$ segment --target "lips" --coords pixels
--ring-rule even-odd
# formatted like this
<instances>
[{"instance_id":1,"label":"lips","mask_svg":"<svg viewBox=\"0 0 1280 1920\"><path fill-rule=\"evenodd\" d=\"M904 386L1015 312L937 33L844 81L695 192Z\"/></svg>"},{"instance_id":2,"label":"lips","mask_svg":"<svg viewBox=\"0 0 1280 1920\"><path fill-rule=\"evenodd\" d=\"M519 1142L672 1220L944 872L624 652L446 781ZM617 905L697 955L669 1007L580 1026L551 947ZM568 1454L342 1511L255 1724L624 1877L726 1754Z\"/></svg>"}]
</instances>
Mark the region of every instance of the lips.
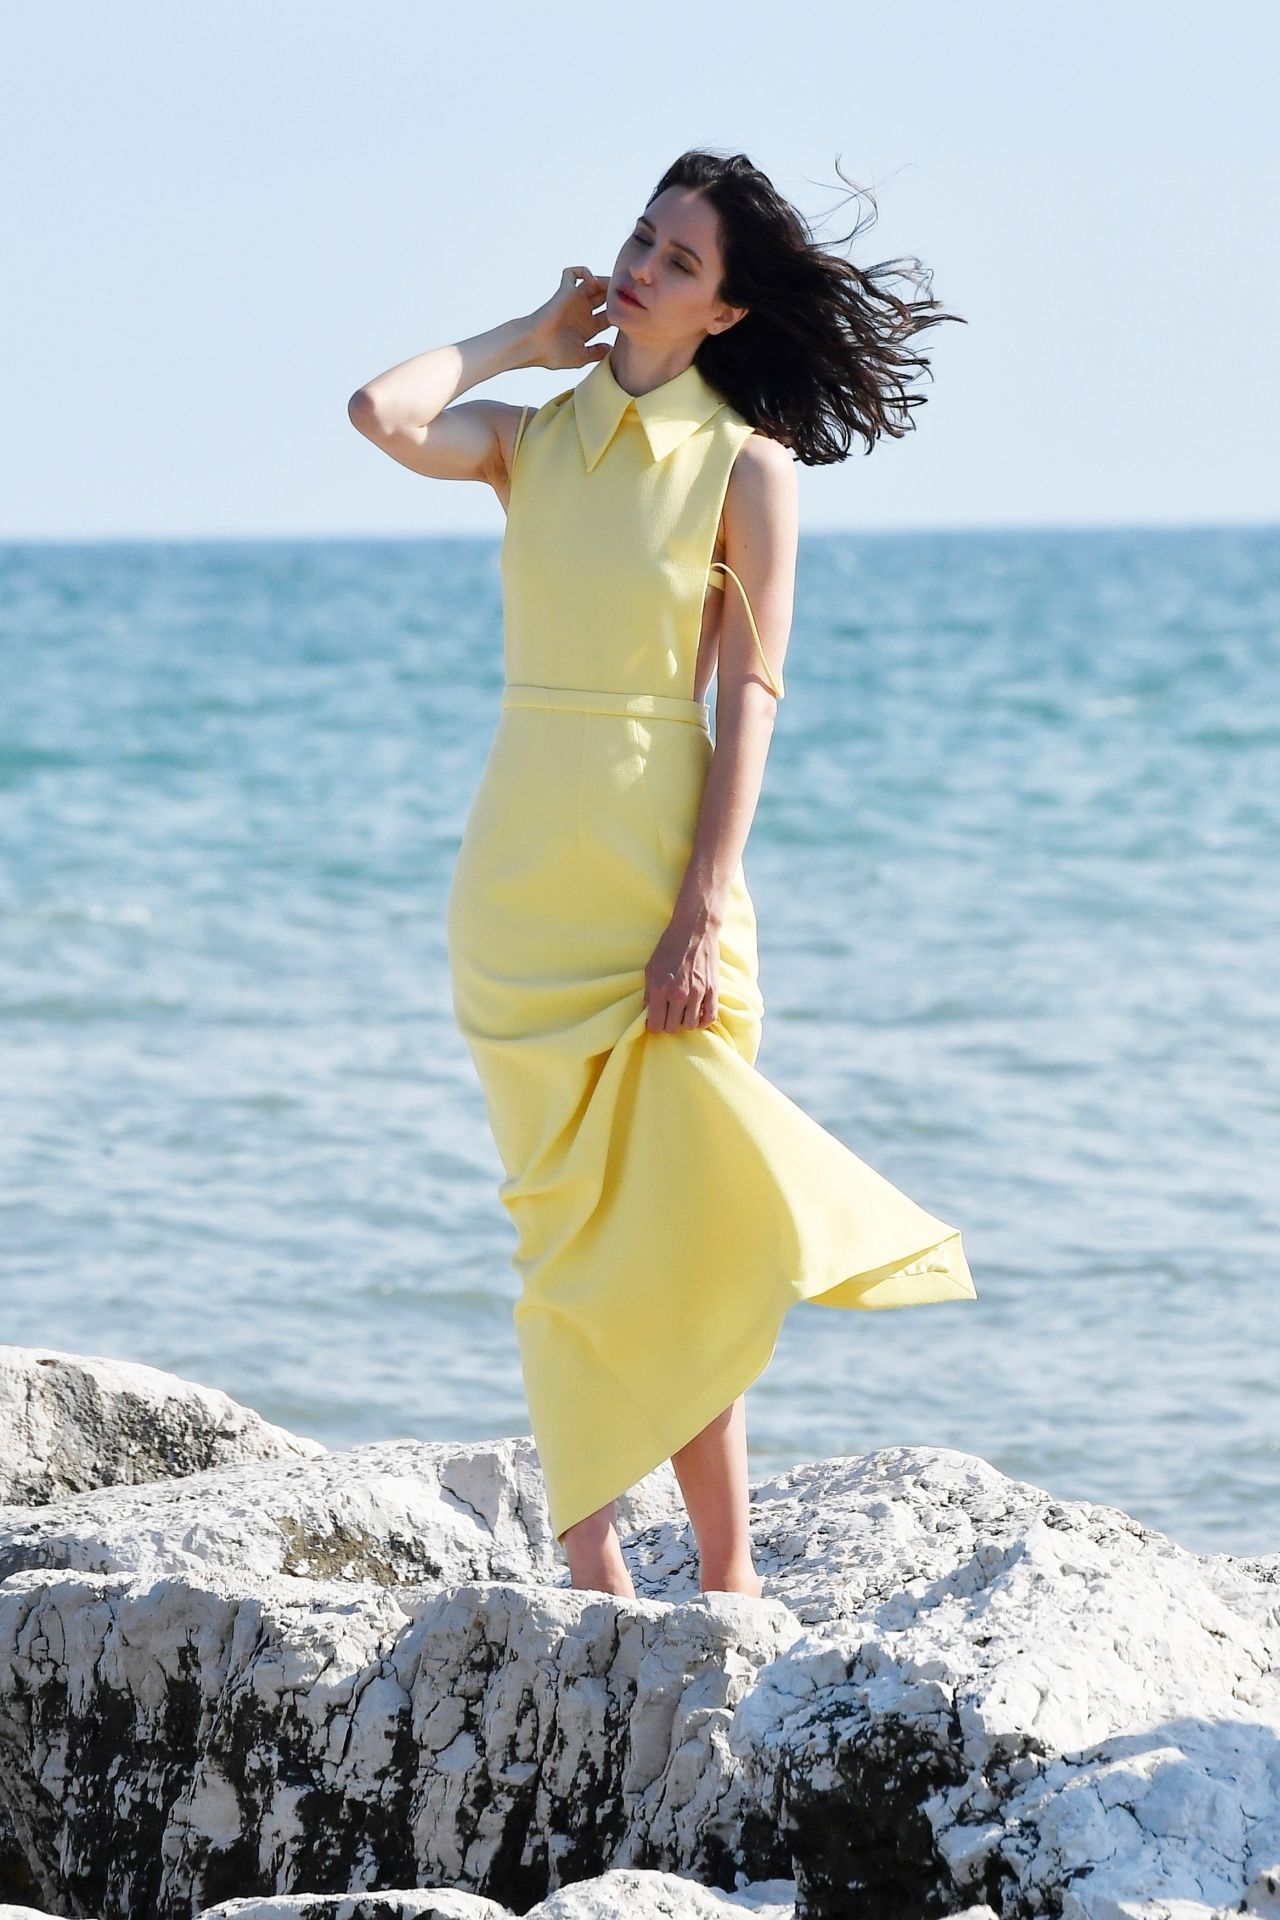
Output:
<instances>
[{"instance_id":1,"label":"lips","mask_svg":"<svg viewBox=\"0 0 1280 1920\"><path fill-rule=\"evenodd\" d=\"M629 289L620 284L618 288L619 297L629 304L632 304L639 308L643 309L643 305Z\"/></svg>"}]
</instances>

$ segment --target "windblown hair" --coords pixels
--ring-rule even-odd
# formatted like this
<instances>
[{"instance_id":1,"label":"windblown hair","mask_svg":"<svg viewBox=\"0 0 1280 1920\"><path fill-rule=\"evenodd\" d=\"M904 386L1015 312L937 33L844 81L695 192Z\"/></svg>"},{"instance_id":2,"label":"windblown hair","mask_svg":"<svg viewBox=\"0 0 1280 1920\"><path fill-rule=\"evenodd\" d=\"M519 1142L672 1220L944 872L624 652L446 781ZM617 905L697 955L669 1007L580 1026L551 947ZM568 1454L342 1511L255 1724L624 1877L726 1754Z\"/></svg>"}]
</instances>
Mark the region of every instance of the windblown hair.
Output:
<instances>
[{"instance_id":1,"label":"windblown hair","mask_svg":"<svg viewBox=\"0 0 1280 1920\"><path fill-rule=\"evenodd\" d=\"M742 153L727 157L692 148L677 159L657 184L648 204L671 185L700 191L718 214L724 273L719 294L729 304L748 309L738 324L705 339L695 359L705 378L758 430L788 446L804 465L831 464L847 458L854 433L862 434L869 454L881 433L900 438L915 425L909 413L928 397L905 392L905 383L930 367L928 358L907 348L911 336L944 320L966 321L942 310L931 294L932 273L914 256L862 268L817 244L804 217ZM907 281L922 297L904 300L889 283ZM836 173L876 210L874 194L849 181L836 164ZM865 222L858 220L846 240L855 238Z\"/></svg>"}]
</instances>

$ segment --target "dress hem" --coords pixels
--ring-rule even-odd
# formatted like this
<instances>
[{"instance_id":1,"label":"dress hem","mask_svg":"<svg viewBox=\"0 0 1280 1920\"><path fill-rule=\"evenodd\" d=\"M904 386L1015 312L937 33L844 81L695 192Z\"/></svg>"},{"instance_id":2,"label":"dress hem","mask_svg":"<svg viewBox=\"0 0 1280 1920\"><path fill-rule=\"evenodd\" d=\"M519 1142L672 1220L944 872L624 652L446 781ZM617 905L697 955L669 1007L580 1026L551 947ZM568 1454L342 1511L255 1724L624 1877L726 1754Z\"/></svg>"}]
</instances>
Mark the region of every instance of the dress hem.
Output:
<instances>
[{"instance_id":1,"label":"dress hem","mask_svg":"<svg viewBox=\"0 0 1280 1920\"><path fill-rule=\"evenodd\" d=\"M690 1442L764 1374L773 1359L786 1317L794 1306L804 1303L844 1310L880 1310L909 1305L942 1304L952 1299L978 1299L961 1245L961 1229L954 1229L907 1258L900 1257L817 1289L801 1288L779 1310L776 1302L755 1322L750 1335L736 1350L745 1357L733 1375L740 1382L726 1397L721 1386L705 1397L690 1420L687 1396L682 1405L687 1410L678 1430L655 1418L612 1367L607 1369L658 1439L654 1443L663 1449L653 1458L653 1446L645 1450L646 1464L632 1472L623 1486L590 1498L579 1513L565 1521L551 1518L556 1543L563 1544L563 1534L576 1523L623 1496ZM909 1283L893 1299L836 1301L824 1297L852 1285L862 1284L870 1291L901 1276ZM944 1264L926 1269L920 1264L934 1252L943 1252Z\"/></svg>"}]
</instances>

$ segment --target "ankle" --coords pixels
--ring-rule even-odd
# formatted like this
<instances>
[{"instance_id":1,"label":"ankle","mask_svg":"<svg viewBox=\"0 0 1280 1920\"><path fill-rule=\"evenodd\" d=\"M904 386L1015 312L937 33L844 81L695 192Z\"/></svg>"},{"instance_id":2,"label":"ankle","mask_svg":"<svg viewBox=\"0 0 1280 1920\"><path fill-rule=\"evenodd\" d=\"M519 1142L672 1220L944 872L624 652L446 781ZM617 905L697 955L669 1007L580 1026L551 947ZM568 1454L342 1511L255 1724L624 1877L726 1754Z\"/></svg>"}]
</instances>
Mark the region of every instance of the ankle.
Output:
<instances>
[{"instance_id":1,"label":"ankle","mask_svg":"<svg viewBox=\"0 0 1280 1920\"><path fill-rule=\"evenodd\" d=\"M725 1591L738 1592L751 1597L762 1597L763 1583L749 1555L722 1561L708 1560L700 1563L700 1585L702 1592Z\"/></svg>"},{"instance_id":2,"label":"ankle","mask_svg":"<svg viewBox=\"0 0 1280 1920\"><path fill-rule=\"evenodd\" d=\"M627 1566L620 1552L599 1554L575 1554L570 1557L571 1584L578 1589L612 1594L616 1597L635 1599L636 1595Z\"/></svg>"}]
</instances>

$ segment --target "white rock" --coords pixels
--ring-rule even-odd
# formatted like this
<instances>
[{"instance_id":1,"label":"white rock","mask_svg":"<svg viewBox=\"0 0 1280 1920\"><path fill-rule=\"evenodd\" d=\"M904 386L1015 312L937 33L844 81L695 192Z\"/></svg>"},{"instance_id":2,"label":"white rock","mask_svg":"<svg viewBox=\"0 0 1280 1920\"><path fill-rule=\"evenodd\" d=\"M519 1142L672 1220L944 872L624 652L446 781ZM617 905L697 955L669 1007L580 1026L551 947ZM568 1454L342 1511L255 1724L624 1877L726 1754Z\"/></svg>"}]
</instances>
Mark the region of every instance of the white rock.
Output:
<instances>
[{"instance_id":1,"label":"white rock","mask_svg":"<svg viewBox=\"0 0 1280 1920\"><path fill-rule=\"evenodd\" d=\"M736 1920L794 1920L794 1885L786 1881L759 1882L730 1894L672 1874L632 1869L613 1870L560 1891L528 1911L524 1920ZM478 1896L437 1888L360 1894L286 1896L229 1900L202 1911L197 1920L513 1920L512 1910Z\"/></svg>"},{"instance_id":2,"label":"white rock","mask_svg":"<svg viewBox=\"0 0 1280 1920\"><path fill-rule=\"evenodd\" d=\"M224 1466L148 1486L113 1486L0 1517L0 1799L51 1908L119 1920L240 1900L240 1911L383 1914L390 1895L296 1891L398 1884L401 1900L474 1900L448 1912L554 1915L645 1912L683 1914L724 1880L790 1880L805 1920L954 1913L968 1901L1076 1920L1223 1920L1228 1912L1275 1914L1280 1833L1280 1558L1192 1554L1113 1508L1059 1500L952 1449L898 1448L796 1468L753 1489L752 1538L769 1599L698 1595L690 1531L669 1465L620 1502L619 1522L638 1600L574 1591L550 1530L533 1443L524 1436L461 1447L401 1440L298 1459Z\"/></svg>"},{"instance_id":3,"label":"white rock","mask_svg":"<svg viewBox=\"0 0 1280 1920\"><path fill-rule=\"evenodd\" d=\"M478 1577L568 1584L568 1560L552 1534L536 1452L528 1435L462 1445L406 1440L373 1443L298 1461L252 1461L137 1487L102 1488L38 1507L0 1510L0 1580L25 1567L52 1567L104 1573L197 1574L219 1566L264 1579L279 1573L331 1579L370 1580L389 1586L410 1582L449 1586ZM622 1529L670 1524L683 1507L670 1463L646 1478L618 1505Z\"/></svg>"},{"instance_id":4,"label":"white rock","mask_svg":"<svg viewBox=\"0 0 1280 1920\"><path fill-rule=\"evenodd\" d=\"M441 1889L385 1890L375 1893L234 1898L203 1910L195 1920L512 1920L511 1910L483 1897L459 1891Z\"/></svg>"},{"instance_id":5,"label":"white rock","mask_svg":"<svg viewBox=\"0 0 1280 1920\"><path fill-rule=\"evenodd\" d=\"M785 1607L721 1593L673 1606L533 1585L469 1584L440 1592L282 1579L243 1581L219 1569L202 1580L28 1571L0 1586L0 1788L43 1895L118 1919L132 1903L161 1912L245 1895L246 1887L365 1886L374 1881L466 1888L526 1909L531 1894L617 1866L647 1864L712 1882L738 1864L764 1879L788 1858L753 1815L725 1737L737 1701L800 1627Z\"/></svg>"},{"instance_id":6,"label":"white rock","mask_svg":"<svg viewBox=\"0 0 1280 1920\"><path fill-rule=\"evenodd\" d=\"M152 1481L238 1460L310 1457L326 1451L320 1442L291 1434L219 1392L145 1365L37 1347L2 1345L0 1349L0 1504L37 1505L92 1487Z\"/></svg>"},{"instance_id":7,"label":"white rock","mask_svg":"<svg viewBox=\"0 0 1280 1920\"><path fill-rule=\"evenodd\" d=\"M846 1619L806 1595L815 1626L762 1675L737 1711L729 1738L793 1845L801 1907L830 1913L855 1885L909 1910L937 1887L976 1895L999 1883L1071 1920L1125 1915L1234 1911L1251 1877L1280 1857L1280 1678L1273 1588L1217 1555L1209 1563L1111 1507L1056 1501L1039 1489L1007 1481L979 1462L937 1457L913 1472L899 1449L858 1462L839 1489L839 1462L821 1474L823 1525L869 1547L868 1561L841 1604L858 1609ZM757 1508L793 1507L788 1477L756 1491Z\"/></svg>"},{"instance_id":8,"label":"white rock","mask_svg":"<svg viewBox=\"0 0 1280 1920\"><path fill-rule=\"evenodd\" d=\"M0 1902L0 1920L51 1920L45 1910L32 1908L28 1906Z\"/></svg>"}]
</instances>

